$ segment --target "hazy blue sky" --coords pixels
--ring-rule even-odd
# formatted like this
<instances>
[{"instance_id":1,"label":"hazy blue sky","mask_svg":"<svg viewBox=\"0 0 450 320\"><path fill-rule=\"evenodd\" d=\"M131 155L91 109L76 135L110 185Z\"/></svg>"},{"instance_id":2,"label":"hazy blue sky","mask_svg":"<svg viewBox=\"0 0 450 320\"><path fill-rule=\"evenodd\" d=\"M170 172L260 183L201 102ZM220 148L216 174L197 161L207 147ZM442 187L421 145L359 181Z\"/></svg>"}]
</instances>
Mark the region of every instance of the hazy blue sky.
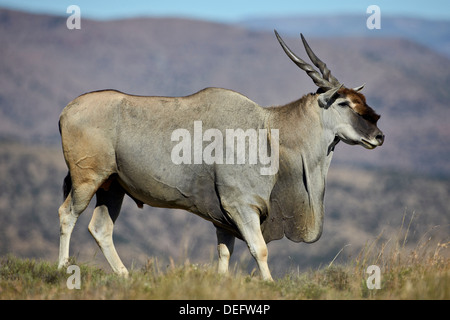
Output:
<instances>
[{"instance_id":1,"label":"hazy blue sky","mask_svg":"<svg viewBox=\"0 0 450 320\"><path fill-rule=\"evenodd\" d=\"M325 14L340 13L366 14L367 6L374 4L380 6L381 14L420 17L432 19L450 19L450 0L444 0L395 0L311 0L307 1L297 0L279 0L275 1L257 0L223 0L219 1L207 0L86 0L0 0L0 7L5 7L41 13L49 13L59 15L67 15L66 10L69 5L75 4L80 7L82 17L98 19L113 19L140 16L178 16L196 18L225 22L232 22L250 17L265 16Z\"/></svg>"}]
</instances>

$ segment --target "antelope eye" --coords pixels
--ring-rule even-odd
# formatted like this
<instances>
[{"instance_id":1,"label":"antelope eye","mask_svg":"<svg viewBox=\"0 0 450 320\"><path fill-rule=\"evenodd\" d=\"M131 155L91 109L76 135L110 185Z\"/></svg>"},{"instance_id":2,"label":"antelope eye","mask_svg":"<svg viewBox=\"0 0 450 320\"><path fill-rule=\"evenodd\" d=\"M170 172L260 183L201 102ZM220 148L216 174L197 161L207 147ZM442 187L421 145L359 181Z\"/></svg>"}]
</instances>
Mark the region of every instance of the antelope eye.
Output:
<instances>
[{"instance_id":1,"label":"antelope eye","mask_svg":"<svg viewBox=\"0 0 450 320\"><path fill-rule=\"evenodd\" d=\"M342 101L344 102L340 102L338 105L341 107L349 107L349 103L346 101Z\"/></svg>"}]
</instances>

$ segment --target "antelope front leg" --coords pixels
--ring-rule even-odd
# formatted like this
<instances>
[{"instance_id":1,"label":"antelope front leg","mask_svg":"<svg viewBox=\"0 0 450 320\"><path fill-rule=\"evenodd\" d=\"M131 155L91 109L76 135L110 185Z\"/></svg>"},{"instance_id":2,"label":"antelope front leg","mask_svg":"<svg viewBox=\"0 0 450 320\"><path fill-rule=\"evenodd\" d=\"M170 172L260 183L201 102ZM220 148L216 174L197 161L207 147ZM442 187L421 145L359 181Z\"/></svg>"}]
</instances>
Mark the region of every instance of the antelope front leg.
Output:
<instances>
[{"instance_id":1,"label":"antelope front leg","mask_svg":"<svg viewBox=\"0 0 450 320\"><path fill-rule=\"evenodd\" d=\"M241 212L235 217L233 217L243 237L246 242L250 252L256 261L258 265L261 275L262 279L266 281L273 281L268 265L268 251L267 246L263 237L260 226L260 220L259 216L256 212L250 211Z\"/></svg>"}]
</instances>

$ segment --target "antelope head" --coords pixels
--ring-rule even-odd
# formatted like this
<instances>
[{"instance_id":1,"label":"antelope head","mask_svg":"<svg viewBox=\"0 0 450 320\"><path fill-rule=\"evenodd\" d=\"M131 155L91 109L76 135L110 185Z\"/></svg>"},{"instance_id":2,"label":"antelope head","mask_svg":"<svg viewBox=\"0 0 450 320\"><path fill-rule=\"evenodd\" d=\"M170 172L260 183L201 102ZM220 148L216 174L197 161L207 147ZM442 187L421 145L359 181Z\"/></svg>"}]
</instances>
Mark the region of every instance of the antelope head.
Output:
<instances>
[{"instance_id":1,"label":"antelope head","mask_svg":"<svg viewBox=\"0 0 450 320\"><path fill-rule=\"evenodd\" d=\"M344 142L351 145L358 144L368 149L372 149L383 144L384 140L384 135L381 130L377 127L377 122L380 117L371 107L367 105L365 97L360 91L363 89L364 85L351 89L344 87L331 73L324 62L319 59L311 49L301 33L301 38L307 54L314 65L319 69L320 73L290 50L279 35L275 29L275 34L284 51L293 62L300 68L305 71L308 75L319 88L317 91L318 96L317 100L319 107L323 108L323 120L326 127L333 131L334 135Z\"/></svg>"}]
</instances>

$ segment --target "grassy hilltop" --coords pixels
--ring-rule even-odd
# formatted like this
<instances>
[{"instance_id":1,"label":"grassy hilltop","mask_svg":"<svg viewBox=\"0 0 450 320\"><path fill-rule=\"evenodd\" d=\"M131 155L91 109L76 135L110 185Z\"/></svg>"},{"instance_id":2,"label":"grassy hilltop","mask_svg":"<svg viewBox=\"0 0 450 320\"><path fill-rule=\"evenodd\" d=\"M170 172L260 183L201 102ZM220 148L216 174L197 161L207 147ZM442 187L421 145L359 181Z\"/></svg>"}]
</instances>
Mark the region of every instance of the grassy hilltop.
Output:
<instances>
[{"instance_id":1,"label":"grassy hilltop","mask_svg":"<svg viewBox=\"0 0 450 320\"><path fill-rule=\"evenodd\" d=\"M177 265L172 259L168 265L161 265L157 259L149 259L147 264L139 269L132 269L127 279L86 264L80 264L80 289L69 289L67 283L73 283L72 273L57 269L56 263L31 259L21 259L10 255L0 258L0 299L175 299L243 299L247 300L336 299L450 299L450 259L444 255L449 243L440 243L431 247L426 240L410 251L404 247L408 230L397 239L379 244L376 240L365 247L357 257L344 264L331 263L323 268L303 272L292 271L270 283L259 280L258 271L249 274L235 267L227 276L218 275L214 264L192 264L188 261ZM367 273L367 268L370 264L380 267L380 289L369 289L367 283L372 274ZM71 261L76 265L76 260Z\"/></svg>"}]
</instances>

